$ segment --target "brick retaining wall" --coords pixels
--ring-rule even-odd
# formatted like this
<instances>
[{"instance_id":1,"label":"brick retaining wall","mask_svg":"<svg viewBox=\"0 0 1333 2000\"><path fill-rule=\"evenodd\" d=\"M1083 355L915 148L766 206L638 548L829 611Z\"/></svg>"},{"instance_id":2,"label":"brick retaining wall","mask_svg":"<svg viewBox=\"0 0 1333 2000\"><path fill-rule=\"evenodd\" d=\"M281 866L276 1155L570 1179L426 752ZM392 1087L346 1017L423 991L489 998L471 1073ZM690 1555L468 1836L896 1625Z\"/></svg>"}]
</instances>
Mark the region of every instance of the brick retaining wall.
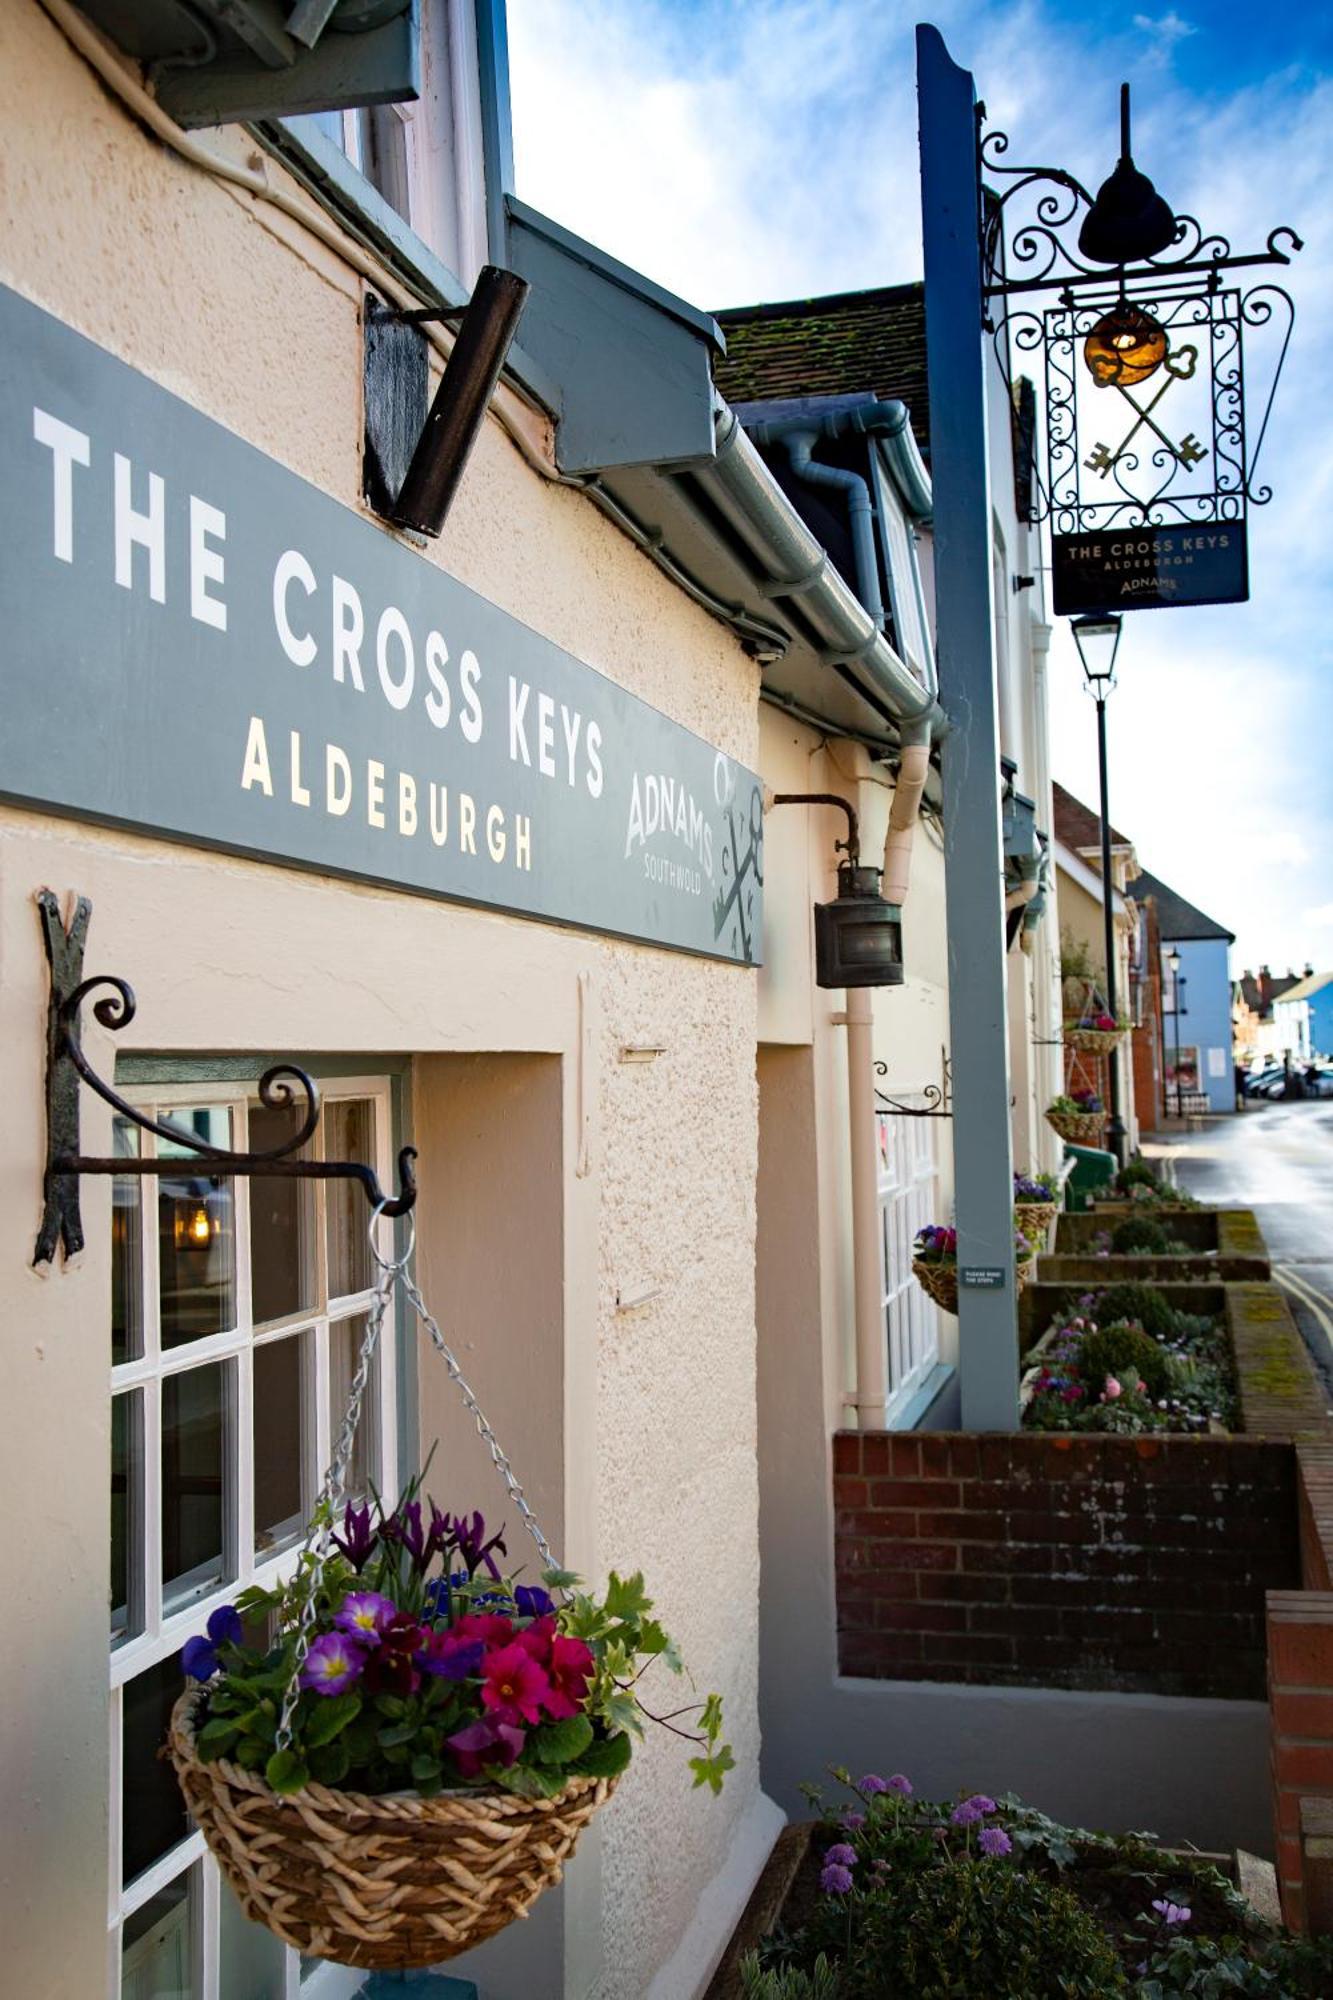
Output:
<instances>
[{"instance_id":1,"label":"brick retaining wall","mask_svg":"<svg viewBox=\"0 0 1333 2000\"><path fill-rule=\"evenodd\" d=\"M1265 1592L1297 1588L1301 1574L1294 1450L1289 1441L1262 1437L886 1434L842 1432L834 1440L836 1570L839 1664L843 1673L870 1677L1264 1699L1265 1693Z\"/></svg>"}]
</instances>

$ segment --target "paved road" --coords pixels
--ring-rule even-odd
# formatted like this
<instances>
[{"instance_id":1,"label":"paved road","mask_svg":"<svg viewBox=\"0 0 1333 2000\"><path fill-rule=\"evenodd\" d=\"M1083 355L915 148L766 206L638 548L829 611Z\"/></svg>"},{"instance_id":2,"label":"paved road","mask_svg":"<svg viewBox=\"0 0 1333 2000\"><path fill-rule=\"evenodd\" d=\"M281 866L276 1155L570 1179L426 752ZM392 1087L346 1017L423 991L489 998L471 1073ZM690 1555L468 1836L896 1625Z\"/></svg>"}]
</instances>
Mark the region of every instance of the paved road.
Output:
<instances>
[{"instance_id":1,"label":"paved road","mask_svg":"<svg viewBox=\"0 0 1333 2000\"><path fill-rule=\"evenodd\" d=\"M1181 1184L1205 1202L1253 1208L1270 1249L1276 1279L1286 1291L1309 1347L1333 1396L1333 1100L1258 1105L1239 1115L1205 1120L1200 1131L1145 1142L1145 1155L1169 1151Z\"/></svg>"}]
</instances>

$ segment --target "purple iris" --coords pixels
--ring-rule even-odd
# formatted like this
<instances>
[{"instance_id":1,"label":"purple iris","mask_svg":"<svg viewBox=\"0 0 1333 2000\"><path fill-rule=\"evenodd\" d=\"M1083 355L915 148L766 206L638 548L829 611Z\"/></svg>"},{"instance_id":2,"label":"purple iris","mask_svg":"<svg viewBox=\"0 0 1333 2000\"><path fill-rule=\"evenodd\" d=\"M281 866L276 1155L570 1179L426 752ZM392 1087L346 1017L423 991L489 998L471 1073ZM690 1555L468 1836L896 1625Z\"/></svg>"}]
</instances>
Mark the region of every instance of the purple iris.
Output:
<instances>
[{"instance_id":1,"label":"purple iris","mask_svg":"<svg viewBox=\"0 0 1333 2000\"><path fill-rule=\"evenodd\" d=\"M244 1636L241 1619L233 1606L228 1605L215 1610L207 1620L206 1635L190 1639L181 1651L181 1667L188 1677L202 1681L209 1679L219 1670L220 1664L218 1649L227 1645L240 1645Z\"/></svg>"},{"instance_id":2,"label":"purple iris","mask_svg":"<svg viewBox=\"0 0 1333 2000\"><path fill-rule=\"evenodd\" d=\"M478 1510L470 1516L460 1515L447 1517L456 1546L471 1578L483 1564L493 1579L501 1581L500 1572L492 1558L492 1551L498 1549L502 1554L507 1553L502 1530L488 1540L484 1519Z\"/></svg>"},{"instance_id":3,"label":"purple iris","mask_svg":"<svg viewBox=\"0 0 1333 2000\"><path fill-rule=\"evenodd\" d=\"M331 1536L332 1542L359 1573L373 1552L378 1538L378 1532L371 1524L370 1508L368 1504L358 1509L348 1502L345 1509L342 1537L335 1532Z\"/></svg>"},{"instance_id":4,"label":"purple iris","mask_svg":"<svg viewBox=\"0 0 1333 2000\"><path fill-rule=\"evenodd\" d=\"M552 1597L541 1587L520 1585L515 1588L514 1599L518 1615L522 1617L537 1618L551 1614L555 1609Z\"/></svg>"},{"instance_id":5,"label":"purple iris","mask_svg":"<svg viewBox=\"0 0 1333 2000\"><path fill-rule=\"evenodd\" d=\"M406 1550L417 1572L423 1574L436 1554L445 1551L452 1539L448 1515L441 1513L432 1500L429 1526L423 1522L422 1507L420 1501L412 1501L405 1504L386 1520L381 1531L386 1540L399 1543Z\"/></svg>"}]
</instances>

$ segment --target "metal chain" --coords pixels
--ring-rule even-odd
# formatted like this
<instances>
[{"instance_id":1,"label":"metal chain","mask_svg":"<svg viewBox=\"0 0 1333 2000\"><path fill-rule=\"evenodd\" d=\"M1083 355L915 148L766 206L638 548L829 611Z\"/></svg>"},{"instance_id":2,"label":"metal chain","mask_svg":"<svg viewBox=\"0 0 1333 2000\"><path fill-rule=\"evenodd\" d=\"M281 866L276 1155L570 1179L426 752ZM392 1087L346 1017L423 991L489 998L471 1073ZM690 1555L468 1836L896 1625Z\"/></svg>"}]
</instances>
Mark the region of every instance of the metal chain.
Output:
<instances>
[{"instance_id":1,"label":"metal chain","mask_svg":"<svg viewBox=\"0 0 1333 2000\"><path fill-rule=\"evenodd\" d=\"M345 1494L346 1479L375 1351L395 1286L399 1285L444 1363L508 1492L540 1554L545 1571L558 1567L547 1539L458 1362L407 1269L415 1243L415 1227L410 1226L407 1246L399 1259L381 1257L373 1235L382 1209L378 1205L370 1222L371 1251L378 1269L374 1294L342 1421L302 1550L302 1561L313 1551L315 1560L308 1572L307 1591L298 1619L292 1671L284 1696L275 1739L277 1750L292 1747L292 1723L300 1692L300 1676L309 1651L318 1614L318 1598L328 1561L334 1521Z\"/></svg>"}]
</instances>

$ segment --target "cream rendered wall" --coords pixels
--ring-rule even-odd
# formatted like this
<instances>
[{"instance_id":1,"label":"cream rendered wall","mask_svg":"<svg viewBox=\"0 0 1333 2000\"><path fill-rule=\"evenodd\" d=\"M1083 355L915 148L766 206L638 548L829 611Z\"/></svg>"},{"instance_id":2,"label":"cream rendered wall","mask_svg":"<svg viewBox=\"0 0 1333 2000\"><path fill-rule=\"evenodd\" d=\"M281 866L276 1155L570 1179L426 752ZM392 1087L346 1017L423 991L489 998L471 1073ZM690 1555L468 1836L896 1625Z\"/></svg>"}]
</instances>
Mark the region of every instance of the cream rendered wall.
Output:
<instances>
[{"instance_id":1,"label":"cream rendered wall","mask_svg":"<svg viewBox=\"0 0 1333 2000\"><path fill-rule=\"evenodd\" d=\"M138 1049L541 1053L559 1065L560 1131L546 1135L561 1173L564 1555L587 1575L641 1563L702 1687L724 1692L737 1765L719 1802L690 1793L679 1744L646 1749L572 1872L564 1949L519 1984L485 1986L488 1999L691 2000L742 1902L779 1818L758 1791L754 1245L756 979L744 970L0 808L0 1100L7 1106L1 1227L11 1427L2 1469L7 1518L31 1528L7 1539L0 1760L6 1795L0 1858L6 1989L31 2000L94 2000L106 1983L106 1575L108 1532L109 1199L105 1182L85 1186L89 1248L74 1268L37 1273L28 1264L40 1206L45 971L32 895L43 884L93 898L92 964L124 973L140 993L140 1015L120 1043ZM36 6L9 0L0 12L0 122L7 138L0 192L0 278L351 505L360 476L360 287L332 253L151 142L103 91ZM435 562L736 757L756 763L756 673L736 645L576 495L542 483L492 424L483 435ZM500 1394L506 1329L477 1358L475 1388ZM448 1319L448 1265L431 1243L425 1198L422 1255ZM659 1040L667 1051L651 1069L622 1068L616 1054L632 1040ZM616 1295L652 1279L660 1295L637 1312L618 1312ZM90 1103L83 1133L92 1151L108 1147L107 1117ZM104 1073L115 1060L111 1036L91 1025L86 1045ZM249 142L232 131L208 140L244 154Z\"/></svg>"}]
</instances>

